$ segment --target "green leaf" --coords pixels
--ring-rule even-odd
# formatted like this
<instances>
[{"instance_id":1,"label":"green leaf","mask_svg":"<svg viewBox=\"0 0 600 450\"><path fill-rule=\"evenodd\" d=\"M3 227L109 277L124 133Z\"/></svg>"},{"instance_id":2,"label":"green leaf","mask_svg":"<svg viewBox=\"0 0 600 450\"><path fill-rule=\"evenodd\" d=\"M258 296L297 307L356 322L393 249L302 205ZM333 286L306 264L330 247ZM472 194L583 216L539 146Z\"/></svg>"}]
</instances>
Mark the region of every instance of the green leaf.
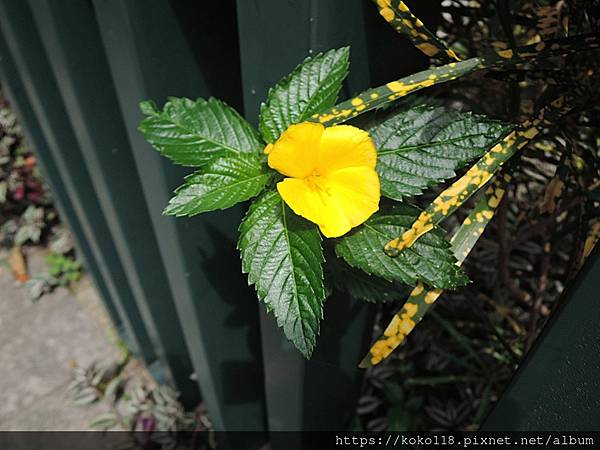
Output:
<instances>
[{"instance_id":1,"label":"green leaf","mask_svg":"<svg viewBox=\"0 0 600 450\"><path fill-rule=\"evenodd\" d=\"M98 392L92 387L87 387L82 390L72 397L72 404L76 406L83 406L91 404L98 400Z\"/></svg>"},{"instance_id":2,"label":"green leaf","mask_svg":"<svg viewBox=\"0 0 600 450\"><path fill-rule=\"evenodd\" d=\"M386 211L381 211L372 217L350 234L340 239L336 246L336 253L346 261L350 266L361 269L368 274L377 276L389 281L401 282L414 286L420 281L437 288L452 289L467 283L468 279L462 270L457 266L449 244L439 230L433 231L425 236L412 247L393 258L386 255L383 250L385 244L389 241L389 237L401 234L414 222L420 211L416 208L406 205L398 205Z\"/></svg>"},{"instance_id":3,"label":"green leaf","mask_svg":"<svg viewBox=\"0 0 600 450\"><path fill-rule=\"evenodd\" d=\"M89 427L92 428L106 430L115 426L118 424L118 420L117 416L113 413L103 413L97 417L89 423Z\"/></svg>"},{"instance_id":4,"label":"green leaf","mask_svg":"<svg viewBox=\"0 0 600 450\"><path fill-rule=\"evenodd\" d=\"M457 171L470 161L484 154L490 146L497 142L508 129L507 125L479 115L448 110L442 107L426 106L418 106L397 113L385 121L369 130L371 136L378 150L378 161L377 168L380 178L382 195L397 200L410 196L419 195L425 189L440 182L454 177Z\"/></svg>"},{"instance_id":5,"label":"green leaf","mask_svg":"<svg viewBox=\"0 0 600 450\"><path fill-rule=\"evenodd\" d=\"M398 283L390 283L384 279L368 275L361 271L356 271L346 281L346 290L351 297L371 303L384 303L396 301L403 299L406 295L408 291L406 286Z\"/></svg>"},{"instance_id":6,"label":"green leaf","mask_svg":"<svg viewBox=\"0 0 600 450\"><path fill-rule=\"evenodd\" d=\"M259 129L266 142L274 142L284 130L293 124L302 122L323 109L334 105L343 82L348 72L349 60L349 47L345 47L308 58L270 90L266 102L261 105Z\"/></svg>"},{"instance_id":7,"label":"green leaf","mask_svg":"<svg viewBox=\"0 0 600 450\"><path fill-rule=\"evenodd\" d=\"M228 208L238 203L249 199L259 194L271 178L272 172L267 171L259 156L248 154L239 154L215 159L203 170L186 177L185 184L175 191L176 195L170 200L169 204L165 210L165 214L179 216L192 216L204 212Z\"/></svg>"},{"instance_id":8,"label":"green leaf","mask_svg":"<svg viewBox=\"0 0 600 450\"><path fill-rule=\"evenodd\" d=\"M185 98L170 98L161 112L152 103L144 102L140 105L142 112L148 115L139 125L139 129L143 134L147 141L163 154L177 163L185 166L200 167L217 158L229 153L260 153L264 146L255 130L233 109L217 99L212 98L207 101L201 98L195 101Z\"/></svg>"},{"instance_id":9,"label":"green leaf","mask_svg":"<svg viewBox=\"0 0 600 450\"><path fill-rule=\"evenodd\" d=\"M383 333L372 346L368 353L358 366L365 368L377 364L387 357L400 345L404 342L407 337L429 311L438 298L443 294L444 290L427 288L420 282L412 291L400 311L395 314ZM500 203L504 194L503 183L498 176L492 184L481 197L474 208L453 236L451 242L453 253L458 263L462 264L493 217L496 209Z\"/></svg>"},{"instance_id":10,"label":"green leaf","mask_svg":"<svg viewBox=\"0 0 600 450\"><path fill-rule=\"evenodd\" d=\"M257 199L251 206L240 227L240 237L238 247L242 253L242 271L248 274L249 284L254 284L259 297L275 315L278 325L283 328L285 334L305 357L309 358L314 348L319 329L320 321L323 317L322 303L325 298L322 264L324 260L321 245L321 237L315 225L295 215L285 204L276 191L269 191Z\"/></svg>"},{"instance_id":11,"label":"green leaf","mask_svg":"<svg viewBox=\"0 0 600 450\"><path fill-rule=\"evenodd\" d=\"M408 7L403 1L397 0L378 0L376 2L380 15L398 32L405 35L415 46L426 55L430 57L438 57L444 61L448 62L455 61L460 61L456 54L447 45L425 26L421 20L414 16Z\"/></svg>"},{"instance_id":12,"label":"green leaf","mask_svg":"<svg viewBox=\"0 0 600 450\"><path fill-rule=\"evenodd\" d=\"M488 51L481 56L428 69L365 91L352 98L314 114L309 120L330 126L345 122L351 119L374 109L381 108L410 94L429 87L454 80L480 70L499 69L544 58L552 57L600 48L600 37L592 33L584 33L566 38L549 40L511 49Z\"/></svg>"},{"instance_id":13,"label":"green leaf","mask_svg":"<svg viewBox=\"0 0 600 450\"><path fill-rule=\"evenodd\" d=\"M140 111L145 115L155 115L160 113L160 112L155 102L149 100L147 101L143 101L139 103Z\"/></svg>"},{"instance_id":14,"label":"green leaf","mask_svg":"<svg viewBox=\"0 0 600 450\"><path fill-rule=\"evenodd\" d=\"M110 401L114 403L119 398L121 393L120 391L124 384L124 380L119 376L114 377L106 386L104 392L104 397Z\"/></svg>"},{"instance_id":15,"label":"green leaf","mask_svg":"<svg viewBox=\"0 0 600 450\"><path fill-rule=\"evenodd\" d=\"M369 275L360 270L349 267L338 258L327 265L327 271L330 275L334 285L337 290L348 293L352 297L356 299L373 303L382 303L396 301L405 298L409 291L407 286L403 284L390 282L384 279Z\"/></svg>"}]
</instances>

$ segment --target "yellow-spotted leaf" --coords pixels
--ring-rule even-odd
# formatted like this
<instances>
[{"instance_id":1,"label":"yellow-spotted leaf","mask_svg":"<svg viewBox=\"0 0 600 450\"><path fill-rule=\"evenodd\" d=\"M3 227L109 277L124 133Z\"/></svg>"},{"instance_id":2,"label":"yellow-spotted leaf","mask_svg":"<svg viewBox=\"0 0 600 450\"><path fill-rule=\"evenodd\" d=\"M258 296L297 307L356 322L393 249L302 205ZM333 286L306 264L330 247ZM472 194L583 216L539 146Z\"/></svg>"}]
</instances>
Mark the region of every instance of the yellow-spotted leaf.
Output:
<instances>
[{"instance_id":1,"label":"yellow-spotted leaf","mask_svg":"<svg viewBox=\"0 0 600 450\"><path fill-rule=\"evenodd\" d=\"M412 13L404 1L398 0L374 0L377 5L380 15L398 32L408 37L419 50L429 57L437 57L444 61L451 62L460 60L454 51L447 47L445 43L436 37L435 34L428 29L423 22Z\"/></svg>"},{"instance_id":2,"label":"yellow-spotted leaf","mask_svg":"<svg viewBox=\"0 0 600 450\"><path fill-rule=\"evenodd\" d=\"M535 118L523 121L517 128L506 135L499 143L495 145L474 165L458 180L438 195L428 207L423 211L409 229L385 245L385 250L388 255L395 256L401 254L403 250L410 248L415 242L463 205L465 201L486 184L515 153L524 147L537 136L549 119L557 120L573 109L574 104L564 101L571 92L560 96L539 111Z\"/></svg>"},{"instance_id":3,"label":"yellow-spotted leaf","mask_svg":"<svg viewBox=\"0 0 600 450\"><path fill-rule=\"evenodd\" d=\"M327 126L341 123L371 110L382 107L406 96L432 86L448 82L480 70L500 68L533 61L537 59L558 56L600 48L600 37L593 33L589 33L558 39L554 39L508 50L490 51L480 56L457 62L452 62L448 64L423 71L388 83L382 86L370 89L346 101L311 116L310 120L322 123Z\"/></svg>"},{"instance_id":4,"label":"yellow-spotted leaf","mask_svg":"<svg viewBox=\"0 0 600 450\"><path fill-rule=\"evenodd\" d=\"M438 195L428 207L423 211L409 229L385 245L386 252L391 256L396 256L412 246L438 224L458 209L464 202L485 185L502 166L509 159L539 133L540 119L533 121L526 121L518 129L507 134L499 143L495 145L474 165L458 180Z\"/></svg>"},{"instance_id":5,"label":"yellow-spotted leaf","mask_svg":"<svg viewBox=\"0 0 600 450\"><path fill-rule=\"evenodd\" d=\"M366 91L354 97L335 106L310 116L311 121L320 122L327 126L338 124L371 110L381 107L420 90L456 79L479 69L484 59L476 58L459 62L455 62L442 66L423 71Z\"/></svg>"},{"instance_id":6,"label":"yellow-spotted leaf","mask_svg":"<svg viewBox=\"0 0 600 450\"><path fill-rule=\"evenodd\" d=\"M359 366L365 368L379 363L386 358L399 346L404 342L406 338L426 314L434 303L443 293L442 289L426 287L423 283L419 283L412 291L407 300L399 312L395 314L381 337L374 343L369 352L361 362ZM504 194L504 190L500 179L496 179L480 198L476 205L454 235L451 241L454 255L459 266L464 261L493 217L496 209Z\"/></svg>"}]
</instances>

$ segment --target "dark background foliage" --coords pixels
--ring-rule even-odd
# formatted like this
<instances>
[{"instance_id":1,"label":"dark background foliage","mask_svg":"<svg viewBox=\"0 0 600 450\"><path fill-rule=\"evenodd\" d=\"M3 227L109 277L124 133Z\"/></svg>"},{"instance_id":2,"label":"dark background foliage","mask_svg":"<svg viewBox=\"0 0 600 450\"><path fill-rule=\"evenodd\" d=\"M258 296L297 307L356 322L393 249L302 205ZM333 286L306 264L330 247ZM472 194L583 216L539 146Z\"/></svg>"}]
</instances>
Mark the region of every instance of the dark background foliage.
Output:
<instances>
[{"instance_id":1,"label":"dark background foliage","mask_svg":"<svg viewBox=\"0 0 600 450\"><path fill-rule=\"evenodd\" d=\"M513 177L498 213L464 264L473 284L456 292L444 293L433 310L389 359L369 370L358 410L356 427L371 430L473 430L479 427L560 300L560 295L577 272L599 235L597 191L599 180L598 140L598 63L598 52L583 52L575 55L516 66L509 70L474 75L453 84L434 89L429 97L455 108L479 112L516 124L546 104L549 98L562 94L576 108L559 122L551 124L502 170ZM600 19L599 3L595 1L473 1L447 0L442 3L443 18L437 34L463 57L477 56L490 48L501 49L597 30ZM380 307L374 337L381 334L400 305L392 302ZM450 230L456 228L469 210L465 208L444 226ZM437 192L433 192L420 199L425 207ZM413 12L420 14L415 3Z\"/></svg>"}]
</instances>

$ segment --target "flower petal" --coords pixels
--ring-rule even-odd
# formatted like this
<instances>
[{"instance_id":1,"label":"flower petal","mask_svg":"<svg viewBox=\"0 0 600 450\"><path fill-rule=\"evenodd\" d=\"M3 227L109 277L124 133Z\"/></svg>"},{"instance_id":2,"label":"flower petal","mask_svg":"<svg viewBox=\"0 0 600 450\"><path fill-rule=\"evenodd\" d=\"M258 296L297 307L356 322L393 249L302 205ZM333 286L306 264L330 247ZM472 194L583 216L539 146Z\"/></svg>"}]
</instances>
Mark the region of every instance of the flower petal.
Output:
<instances>
[{"instance_id":1,"label":"flower petal","mask_svg":"<svg viewBox=\"0 0 600 450\"><path fill-rule=\"evenodd\" d=\"M297 214L317 224L325 237L339 237L346 233L352 228L362 223L378 210L379 200L379 180L375 170L365 167L354 167L336 171L325 177L310 177L306 179L298 179L288 178L278 184L277 189L288 206Z\"/></svg>"},{"instance_id":2,"label":"flower petal","mask_svg":"<svg viewBox=\"0 0 600 450\"><path fill-rule=\"evenodd\" d=\"M351 229L351 225L347 219L335 205L329 195L321 188L317 188L314 183L306 179L287 178L277 184L278 191L285 202L295 213L318 225L324 235L328 237L341 236Z\"/></svg>"},{"instance_id":3,"label":"flower petal","mask_svg":"<svg viewBox=\"0 0 600 450\"><path fill-rule=\"evenodd\" d=\"M316 168L319 145L324 128L321 124L307 122L293 125L292 125L282 133L278 140L273 145L269 150L268 163L270 167L285 175L296 178L303 178L312 174Z\"/></svg>"},{"instance_id":4,"label":"flower petal","mask_svg":"<svg viewBox=\"0 0 600 450\"><path fill-rule=\"evenodd\" d=\"M376 166L377 154L376 149L368 133L356 127L348 125L341 125L330 127L325 129L322 135L319 151L317 167L317 172L323 176L334 171L345 168L365 166L372 169Z\"/></svg>"},{"instance_id":5,"label":"flower petal","mask_svg":"<svg viewBox=\"0 0 600 450\"><path fill-rule=\"evenodd\" d=\"M331 173L326 177L327 183L330 187L329 191L333 202L342 212L349 222L352 228L364 222L374 213L379 209L380 193L380 185L379 178L374 168L362 167L350 167L352 168L342 169Z\"/></svg>"}]
</instances>

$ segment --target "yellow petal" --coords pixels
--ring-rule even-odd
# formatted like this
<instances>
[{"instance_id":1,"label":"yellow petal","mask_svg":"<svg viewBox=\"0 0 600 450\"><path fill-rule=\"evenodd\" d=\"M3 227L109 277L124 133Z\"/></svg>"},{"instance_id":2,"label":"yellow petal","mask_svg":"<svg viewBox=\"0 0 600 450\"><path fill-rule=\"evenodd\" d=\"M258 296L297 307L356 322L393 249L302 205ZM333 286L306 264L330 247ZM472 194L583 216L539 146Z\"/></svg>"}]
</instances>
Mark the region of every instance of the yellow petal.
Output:
<instances>
[{"instance_id":1,"label":"yellow petal","mask_svg":"<svg viewBox=\"0 0 600 450\"><path fill-rule=\"evenodd\" d=\"M317 167L317 172L322 176L340 169L364 166L372 169L376 166L377 153L374 145L368 133L356 127L348 125L341 125L330 127L325 129L322 135L319 151Z\"/></svg>"},{"instance_id":2,"label":"yellow petal","mask_svg":"<svg viewBox=\"0 0 600 450\"><path fill-rule=\"evenodd\" d=\"M350 168L338 170L327 175L327 183L330 187L331 196L338 208L342 210L344 215L350 223L351 228L363 223L374 213L379 209L380 191L380 185L379 178L376 172L373 168L363 167L352 167Z\"/></svg>"},{"instance_id":3,"label":"yellow petal","mask_svg":"<svg viewBox=\"0 0 600 450\"><path fill-rule=\"evenodd\" d=\"M367 167L353 167L336 171L325 177L315 176L302 179L288 178L277 184L278 191L288 206L297 214L317 224L325 237L339 237L346 233L352 228L364 222L378 209L379 201L379 180L375 170Z\"/></svg>"},{"instance_id":4,"label":"yellow petal","mask_svg":"<svg viewBox=\"0 0 600 450\"><path fill-rule=\"evenodd\" d=\"M269 150L268 163L270 167L285 175L296 178L303 178L312 174L316 168L319 145L324 128L321 124L305 122L300 124L292 125L282 133L280 137Z\"/></svg>"},{"instance_id":5,"label":"yellow petal","mask_svg":"<svg viewBox=\"0 0 600 450\"><path fill-rule=\"evenodd\" d=\"M288 206L297 214L318 225L324 235L331 237L334 235L339 236L349 231L351 227L349 221L340 212L335 206L323 186L318 187L315 182L308 179L287 178L277 184L278 191Z\"/></svg>"}]
</instances>

